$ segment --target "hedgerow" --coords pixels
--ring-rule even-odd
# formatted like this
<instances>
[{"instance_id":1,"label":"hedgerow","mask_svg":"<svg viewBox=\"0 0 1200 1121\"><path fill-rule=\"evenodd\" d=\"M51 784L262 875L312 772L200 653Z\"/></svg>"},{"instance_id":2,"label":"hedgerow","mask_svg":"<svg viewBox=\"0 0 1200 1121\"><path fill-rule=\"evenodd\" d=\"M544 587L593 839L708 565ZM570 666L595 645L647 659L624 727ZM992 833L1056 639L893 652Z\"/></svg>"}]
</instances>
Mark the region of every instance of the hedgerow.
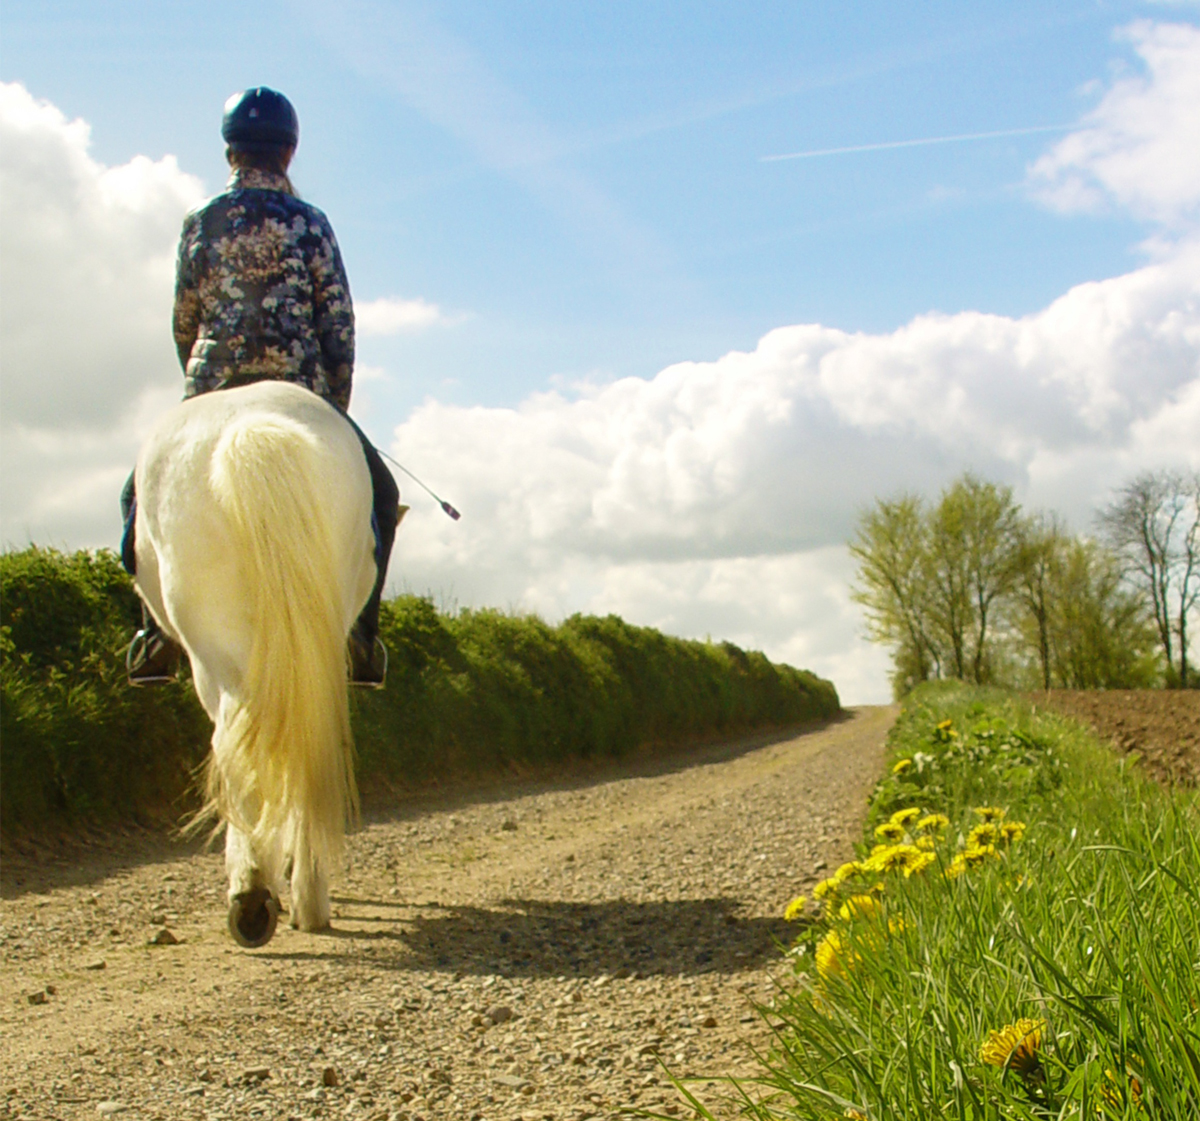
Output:
<instances>
[{"instance_id":1,"label":"hedgerow","mask_svg":"<svg viewBox=\"0 0 1200 1121\"><path fill-rule=\"evenodd\" d=\"M386 690L352 696L359 777L365 784L419 784L442 777L607 756L714 735L791 724L837 712L838 697L831 683L727 643L686 641L610 617L573 616L555 627L534 616L486 610L439 613L425 597L402 596L383 605L380 630L392 654ZM79 816L178 817L195 805L192 776L206 754L211 729L185 672L175 684L153 689L130 689L125 680L122 655L141 616L136 595L116 556L107 550L69 554L34 547L0 556L0 810L5 828Z\"/></svg>"}]
</instances>

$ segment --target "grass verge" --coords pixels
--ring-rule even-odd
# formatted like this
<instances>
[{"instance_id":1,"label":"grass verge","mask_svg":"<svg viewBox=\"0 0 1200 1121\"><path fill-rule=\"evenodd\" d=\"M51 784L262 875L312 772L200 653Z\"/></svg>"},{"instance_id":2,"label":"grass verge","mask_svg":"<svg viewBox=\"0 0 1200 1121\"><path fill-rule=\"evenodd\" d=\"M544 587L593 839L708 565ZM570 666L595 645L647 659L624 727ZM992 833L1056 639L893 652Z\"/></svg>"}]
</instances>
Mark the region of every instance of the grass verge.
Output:
<instances>
[{"instance_id":1,"label":"grass verge","mask_svg":"<svg viewBox=\"0 0 1200 1121\"><path fill-rule=\"evenodd\" d=\"M441 615L427 599L405 596L384 604L380 628L392 654L386 690L354 694L353 711L360 782L390 786L628 753L634 750L800 722L835 714L840 706L833 684L730 644L679 640L616 618L574 616L554 628L536 617L485 610ZM0 555L0 816L6 830L84 817L150 821L175 819L196 804L191 776L207 753L211 727L187 679L156 689L130 689L125 682L123 653L140 619L138 600L114 553L72 553L32 548Z\"/></svg>"},{"instance_id":2,"label":"grass verge","mask_svg":"<svg viewBox=\"0 0 1200 1121\"><path fill-rule=\"evenodd\" d=\"M891 735L891 773L875 790L860 856L817 887L815 903L794 901L789 911L802 931L789 952L795 980L770 1012L784 1023L759 1079L741 1084L749 1116L761 1118L1192 1119L1200 1116L1200 807L1195 792L1161 789L1074 724L1001 693L945 684L920 688L909 698Z\"/></svg>"}]
</instances>

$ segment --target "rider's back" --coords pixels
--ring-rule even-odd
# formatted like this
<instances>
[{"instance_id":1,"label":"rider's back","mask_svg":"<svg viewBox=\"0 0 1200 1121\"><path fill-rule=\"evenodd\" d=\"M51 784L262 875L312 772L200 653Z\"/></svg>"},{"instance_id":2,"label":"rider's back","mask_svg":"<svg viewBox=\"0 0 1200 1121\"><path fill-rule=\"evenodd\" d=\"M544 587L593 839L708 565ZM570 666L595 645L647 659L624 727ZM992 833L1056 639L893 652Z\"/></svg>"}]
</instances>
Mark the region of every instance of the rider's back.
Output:
<instances>
[{"instance_id":1,"label":"rider's back","mask_svg":"<svg viewBox=\"0 0 1200 1121\"><path fill-rule=\"evenodd\" d=\"M345 272L332 228L323 212L291 194L286 176L253 168L237 169L229 189L194 210L185 221L179 249L174 327L176 343L185 372L187 398L250 380L268 379L294 382L343 407L347 407L354 356L353 312Z\"/></svg>"}]
</instances>

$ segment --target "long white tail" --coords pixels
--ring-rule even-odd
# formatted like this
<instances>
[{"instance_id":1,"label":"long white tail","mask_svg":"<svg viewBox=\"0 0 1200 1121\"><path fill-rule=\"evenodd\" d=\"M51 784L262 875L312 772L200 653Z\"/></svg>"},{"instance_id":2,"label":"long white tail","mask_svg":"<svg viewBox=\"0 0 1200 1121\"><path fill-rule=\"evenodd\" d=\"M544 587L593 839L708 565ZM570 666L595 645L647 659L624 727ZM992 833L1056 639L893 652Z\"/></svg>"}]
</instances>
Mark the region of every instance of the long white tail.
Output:
<instances>
[{"instance_id":1,"label":"long white tail","mask_svg":"<svg viewBox=\"0 0 1200 1121\"><path fill-rule=\"evenodd\" d=\"M210 482L219 505L227 515L244 568L241 575L252 618L253 640L245 676L232 702L218 719L208 777L209 805L263 847L282 829L295 859L325 861L328 869L340 854L347 816L357 810L346 674L344 617L332 524L318 482L321 463L318 441L305 427L288 419L255 411L236 418L219 437L211 463Z\"/></svg>"}]
</instances>

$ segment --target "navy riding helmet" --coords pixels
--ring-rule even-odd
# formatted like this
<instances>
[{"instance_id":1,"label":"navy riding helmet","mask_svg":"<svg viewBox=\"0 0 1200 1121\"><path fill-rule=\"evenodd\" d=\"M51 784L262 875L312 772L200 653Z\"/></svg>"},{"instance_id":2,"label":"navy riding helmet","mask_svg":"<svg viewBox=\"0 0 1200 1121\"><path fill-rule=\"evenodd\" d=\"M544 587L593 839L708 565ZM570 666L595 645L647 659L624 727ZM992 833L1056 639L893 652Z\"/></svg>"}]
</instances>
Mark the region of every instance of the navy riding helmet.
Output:
<instances>
[{"instance_id":1,"label":"navy riding helmet","mask_svg":"<svg viewBox=\"0 0 1200 1121\"><path fill-rule=\"evenodd\" d=\"M226 101L221 132L224 139L231 147L254 151L275 148L295 148L298 143L299 132L298 117L290 101L282 94L266 87L254 87L233 95Z\"/></svg>"}]
</instances>

